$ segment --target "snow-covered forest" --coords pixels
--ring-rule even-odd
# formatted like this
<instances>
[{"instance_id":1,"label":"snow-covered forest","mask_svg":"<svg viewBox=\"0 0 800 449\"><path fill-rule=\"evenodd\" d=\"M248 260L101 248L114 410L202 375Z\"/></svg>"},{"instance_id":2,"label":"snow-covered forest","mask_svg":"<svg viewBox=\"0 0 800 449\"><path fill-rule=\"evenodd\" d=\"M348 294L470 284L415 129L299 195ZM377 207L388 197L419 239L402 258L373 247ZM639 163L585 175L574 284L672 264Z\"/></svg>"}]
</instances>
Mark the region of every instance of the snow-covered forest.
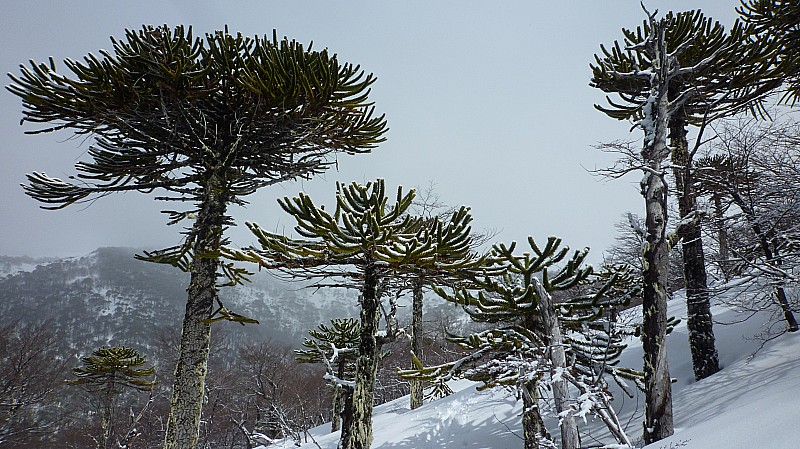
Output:
<instances>
[{"instance_id":1,"label":"snow-covered forest","mask_svg":"<svg viewBox=\"0 0 800 449\"><path fill-rule=\"evenodd\" d=\"M391 448L580 449L797 447L791 425L800 415L789 393L797 389L800 237L800 4L792 0L741 0L733 23L721 23L700 10L659 12L641 4L641 22L623 25L619 35L602 36L584 74L589 86L605 96L604 104L583 104L610 123L629 123L630 132L596 145L597 164L584 175L613 184L635 176L641 208L620 211L611 246L594 249L531 229L526 240L504 241L496 230L476 228L478 211L443 201L435 185L423 190L394 185L377 170L369 179L331 183L329 197L289 192L277 201L284 226L240 220L237 212L262 191L291 182L318 179L343 164L357 164L398 134L376 99L376 74L330 50L274 34L253 37L226 28L209 32L182 25L147 25L122 31L105 50L75 59L29 61L10 74L9 95L20 104L24 132L81 139L87 146L67 175L27 172L22 191L51 214L142 194L161 203L164 221L181 236L168 246L136 250L103 247L81 258L0 257L0 448L4 448L345 449ZM536 207L532 194L516 191L521 207ZM248 231L249 245L230 238L236 226ZM573 219L593 227L590 216Z\"/></svg>"}]
</instances>

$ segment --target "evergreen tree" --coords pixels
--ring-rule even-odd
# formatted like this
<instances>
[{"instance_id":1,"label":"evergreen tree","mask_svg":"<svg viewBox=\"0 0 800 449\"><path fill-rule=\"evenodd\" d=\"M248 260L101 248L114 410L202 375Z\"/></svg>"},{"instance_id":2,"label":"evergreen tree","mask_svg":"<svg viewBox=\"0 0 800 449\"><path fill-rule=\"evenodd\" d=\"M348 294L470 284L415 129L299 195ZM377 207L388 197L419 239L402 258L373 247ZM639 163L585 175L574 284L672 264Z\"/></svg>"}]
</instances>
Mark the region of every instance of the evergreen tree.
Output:
<instances>
[{"instance_id":1,"label":"evergreen tree","mask_svg":"<svg viewBox=\"0 0 800 449\"><path fill-rule=\"evenodd\" d=\"M768 64L774 47L751 39L752 29L736 23L728 33L721 24L696 11L665 15L665 48L681 67L696 70L684 70L670 77L666 95L668 101L679 106L672 109L668 123L672 170L675 180L680 219L685 220L697 213L697 201L693 178L694 174L693 158L698 146L690 150L687 137L687 125L700 127L700 143L703 129L714 119L728 115L747 107L759 108L761 99L778 85L774 68ZM638 120L642 118L652 88L646 77L616 77L609 69L618 72L631 72L650 65L650 57L644 49L652 25L647 21L635 30L623 29L624 43L615 42L610 51L601 46L602 56L595 56L591 86L619 95L621 103L608 99L609 107L595 106L601 111L614 118L622 120ZM680 230L688 312L688 324L695 376L699 380L719 371L719 364L714 339L700 222L695 220L684 223Z\"/></svg>"},{"instance_id":2,"label":"evergreen tree","mask_svg":"<svg viewBox=\"0 0 800 449\"><path fill-rule=\"evenodd\" d=\"M300 363L325 364L339 380L352 382L354 378L355 366L360 330L359 321L349 318L332 320L330 325L320 324L317 329L308 330L310 338L304 338L303 345L306 349L295 350L296 360ZM349 395L350 390L344 390L339 382L333 382L333 388L331 422L331 432L340 431L340 418L344 404L351 399ZM348 410L352 410L352 405L348 405Z\"/></svg>"},{"instance_id":3,"label":"evergreen tree","mask_svg":"<svg viewBox=\"0 0 800 449\"><path fill-rule=\"evenodd\" d=\"M741 0L741 6L737 8L744 21L753 26L753 31L763 39L772 39L778 44L778 60L783 80L787 85L787 94L793 104L800 96L800 3L794 0Z\"/></svg>"},{"instance_id":4,"label":"evergreen tree","mask_svg":"<svg viewBox=\"0 0 800 449\"><path fill-rule=\"evenodd\" d=\"M622 375L614 366L614 361L623 346L618 336L609 336L604 340L583 331L588 322L598 320L607 308L626 303L632 295L607 296L617 277L609 278L600 288L588 295L578 295L570 301L556 305L551 294L572 289L592 275L592 268L582 266L588 250L577 251L568 259L569 247L562 247L559 239L551 237L542 249L529 237L530 252L514 255L515 245L496 244L490 257L494 264L491 273L471 287L456 288L451 292L435 287L436 292L445 299L462 305L474 321L492 324L492 328L466 336L451 336L451 340L469 352L465 357L441 365L424 367L418 360L416 369L400 371L403 377L442 381L458 376L482 382L482 388L505 386L516 388L523 400L523 429L526 448L539 448L552 440L543 423L540 408L540 388L545 385L552 388L556 411L560 417L562 448L577 448L580 442L574 415L593 409L601 415L608 412L602 419L616 428L615 435L622 444L630 443L608 407L603 374ZM586 405L593 404L585 408L569 398L569 384L584 389ZM599 333L604 326L596 326L595 330ZM587 382L589 376L595 380Z\"/></svg>"},{"instance_id":5,"label":"evergreen tree","mask_svg":"<svg viewBox=\"0 0 800 449\"><path fill-rule=\"evenodd\" d=\"M422 351L423 317L423 303L424 291L431 288L449 286L454 287L468 283L484 268L485 257L480 256L473 251L477 241L471 231L472 217L468 208L463 206L453 212L442 226L442 217L420 217L417 221L421 226L429 228L429 232L440 232L442 236L437 236L436 255L436 263L422 263L415 265L410 272L402 276L400 289L409 288L412 293L411 347L412 357L424 363L424 355ZM424 379L410 379L410 409L416 409L422 405L424 394Z\"/></svg>"},{"instance_id":6,"label":"evergreen tree","mask_svg":"<svg viewBox=\"0 0 800 449\"><path fill-rule=\"evenodd\" d=\"M315 52L287 39L250 37L219 31L195 38L190 27L145 26L137 31L127 30L123 40L112 39L113 50L88 55L81 61L64 61L72 76L57 73L55 61L24 66L7 89L22 99L24 123L43 124L28 133L43 133L66 129L95 140L87 153L89 160L76 162L77 176L63 180L40 173L29 174L25 193L44 203L44 208L57 209L119 192L166 192L156 199L194 204L188 210L168 211L171 225L189 220L182 245L142 255L142 259L173 264L191 274L164 448L168 449L193 449L197 444L207 365L211 322L220 319L253 322L231 312L218 301L217 282L221 271L236 282L244 272L219 261L219 249L225 242L225 228L233 223L227 212L230 205L245 205L244 197L265 186L291 179L309 178L335 163L328 156L333 152L355 154L368 152L384 138L385 118L375 117L367 97L374 78L351 64L342 64L325 50Z\"/></svg>"},{"instance_id":7,"label":"evergreen tree","mask_svg":"<svg viewBox=\"0 0 800 449\"><path fill-rule=\"evenodd\" d=\"M298 221L295 230L303 239L293 239L266 231L255 224L247 223L257 238L260 248L252 248L242 251L231 251L229 257L239 260L254 262L265 268L286 270L306 278L336 278L343 281L339 286L358 287L360 291L360 330L354 383L337 380L343 387L352 388L352 412L346 411L342 428L339 449L364 449L370 446L372 439L372 416L374 397L374 388L381 346L396 337L399 331L396 320L396 303L390 306L391 312L385 316L387 330L379 331L381 297L386 291L386 283L394 274L407 272L417 265L436 262L437 255L436 246L444 234L438 230L434 233L421 226L407 213L415 194L414 189L405 195L399 187L394 203L390 204L382 179L363 185L355 182L348 185L337 184L337 204L333 214L314 204L310 197L301 193L298 197L279 200L281 207Z\"/></svg>"},{"instance_id":8,"label":"evergreen tree","mask_svg":"<svg viewBox=\"0 0 800 449\"><path fill-rule=\"evenodd\" d=\"M667 201L668 191L665 162L670 155L667 139L671 115L682 109L684 103L691 98L689 90L670 93L671 82L673 78L693 73L714 62L714 58L707 58L690 67L681 67L678 57L692 45L692 39L669 52L666 35L670 22L667 18L656 19L656 14L648 14L649 27L642 43L630 48L639 57L627 59L630 63L616 64L615 60L605 61L598 59L599 69L610 79L633 83L639 82L649 86L646 99L641 107L640 119L635 124L645 132L640 169L645 173L641 183L641 192L645 200L646 243L643 250L643 314L642 337L644 354L645 404L644 441L648 444L666 437L674 433L673 424L671 382L666 350L668 253L677 236L667 235Z\"/></svg>"},{"instance_id":9,"label":"evergreen tree","mask_svg":"<svg viewBox=\"0 0 800 449\"><path fill-rule=\"evenodd\" d=\"M100 434L97 439L99 449L110 449L118 446L114 425L115 421L116 399L127 389L142 391L151 391L157 383L147 379L155 374L155 367L144 367L146 360L136 349L122 346L116 346L107 348L103 347L93 351L91 355L80 358L82 365L73 369L73 373L77 378L69 383L82 386L88 391L97 394L100 400L101 407L100 414L101 419Z\"/></svg>"}]
</instances>

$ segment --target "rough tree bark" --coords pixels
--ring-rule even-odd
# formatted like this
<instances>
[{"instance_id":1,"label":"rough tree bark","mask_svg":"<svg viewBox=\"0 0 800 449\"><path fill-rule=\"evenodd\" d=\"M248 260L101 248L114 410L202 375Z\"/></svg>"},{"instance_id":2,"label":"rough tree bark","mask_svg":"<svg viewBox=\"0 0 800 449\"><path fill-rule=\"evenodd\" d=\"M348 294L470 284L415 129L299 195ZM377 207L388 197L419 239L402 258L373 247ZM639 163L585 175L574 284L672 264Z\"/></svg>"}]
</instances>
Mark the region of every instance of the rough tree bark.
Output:
<instances>
[{"instance_id":1,"label":"rough tree bark","mask_svg":"<svg viewBox=\"0 0 800 449\"><path fill-rule=\"evenodd\" d=\"M547 333L549 347L550 359L554 370L567 370L567 362L565 348L562 338L560 325L554 308L552 297L535 277L533 281L539 301L539 309L542 316L542 320ZM570 410L569 384L565 378L552 380L552 390L556 411L560 418L559 422L561 438L561 449L577 449L580 445L580 439L575 418Z\"/></svg>"},{"instance_id":2,"label":"rough tree bark","mask_svg":"<svg viewBox=\"0 0 800 449\"><path fill-rule=\"evenodd\" d=\"M206 257L202 255L218 251L224 223L227 202L219 195L215 183L208 182L194 229L194 258L191 268L191 276L180 344L180 356L177 362L171 402L171 410L167 423L164 449L195 449L199 438L199 427L203 403L211 330L210 318L217 295L216 281L219 262L216 257Z\"/></svg>"},{"instance_id":3,"label":"rough tree bark","mask_svg":"<svg viewBox=\"0 0 800 449\"><path fill-rule=\"evenodd\" d=\"M331 432L333 433L339 431L341 428L341 415L343 403L342 401L343 397L343 389L341 385L335 383L334 390L332 399L331 418ZM342 379L341 375L338 379Z\"/></svg>"},{"instance_id":4,"label":"rough tree bark","mask_svg":"<svg viewBox=\"0 0 800 449\"><path fill-rule=\"evenodd\" d=\"M539 443L541 438L547 438L548 436L546 428L543 423L538 403L538 386L536 380L529 380L522 387L523 405L522 425L523 429L524 449L540 449Z\"/></svg>"},{"instance_id":5,"label":"rough tree bark","mask_svg":"<svg viewBox=\"0 0 800 449\"><path fill-rule=\"evenodd\" d=\"M643 107L644 117L642 124L645 134L642 154L645 174L641 182L642 194L645 200L646 214L646 239L643 254L644 273L642 338L644 355L645 405L644 442L648 444L670 436L673 432L672 394L666 348L668 260L670 247L667 235L667 205L668 189L662 164L671 154L666 142L668 123L669 102L667 93L671 66L665 40L665 22L650 18L654 34L649 42L653 65L650 77L651 88L647 104Z\"/></svg>"},{"instance_id":6,"label":"rough tree bark","mask_svg":"<svg viewBox=\"0 0 800 449\"><path fill-rule=\"evenodd\" d=\"M701 380L719 371L719 362L715 341L709 295L700 221L695 219L690 223L684 223L680 228L679 236L682 242L683 269L686 288L687 310L687 327L689 331L689 343L692 356L692 365L696 380ZM672 151L673 172L675 179L679 212L681 219L697 213L697 204L692 173L692 159L688 149L685 113L682 108L672 114L670 121L670 140Z\"/></svg>"},{"instance_id":7,"label":"rough tree bark","mask_svg":"<svg viewBox=\"0 0 800 449\"><path fill-rule=\"evenodd\" d=\"M361 327L355 378L356 382L350 403L352 410L351 416L344 420L338 449L369 449L373 438L372 433L372 417L374 401L374 394L373 389L377 373L379 345L376 336L378 329L379 314L380 306L377 292L379 277L377 268L372 264L368 264L364 270L364 281L361 299L361 311L360 315Z\"/></svg>"},{"instance_id":8,"label":"rough tree bark","mask_svg":"<svg viewBox=\"0 0 800 449\"><path fill-rule=\"evenodd\" d=\"M423 283L421 279L414 280L413 289L412 318L411 329L411 349L417 358L424 363L422 344L423 310ZM410 380L410 409L413 410L423 405L423 397L424 383L420 380Z\"/></svg>"}]
</instances>

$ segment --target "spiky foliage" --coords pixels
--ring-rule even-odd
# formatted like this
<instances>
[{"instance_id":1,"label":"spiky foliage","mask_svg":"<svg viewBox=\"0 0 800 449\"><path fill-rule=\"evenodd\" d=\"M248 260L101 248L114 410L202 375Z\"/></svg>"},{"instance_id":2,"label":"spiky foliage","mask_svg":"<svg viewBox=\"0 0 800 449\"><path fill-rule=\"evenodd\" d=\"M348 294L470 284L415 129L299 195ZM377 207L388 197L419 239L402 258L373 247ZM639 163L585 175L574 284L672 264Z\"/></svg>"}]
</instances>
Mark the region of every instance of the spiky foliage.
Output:
<instances>
[{"instance_id":1,"label":"spiky foliage","mask_svg":"<svg viewBox=\"0 0 800 449\"><path fill-rule=\"evenodd\" d=\"M764 39L774 39L779 48L778 60L782 76L787 85L787 94L792 103L796 102L800 96L800 4L793 0L741 0L741 6L736 9L744 21L753 27L753 31Z\"/></svg>"},{"instance_id":2,"label":"spiky foliage","mask_svg":"<svg viewBox=\"0 0 800 449\"><path fill-rule=\"evenodd\" d=\"M167 190L173 198L197 200L202 197L209 174L215 174L219 185L232 200L255 192L258 188L300 176L307 177L323 170L331 163L325 156L332 151L363 154L380 142L386 125L382 117L374 117L366 96L374 79L352 64L342 64L325 50L315 52L287 39L231 35L226 30L195 37L191 29L144 26L140 31L126 30L125 40L112 39L113 51L100 51L100 57L90 54L82 61L64 60L72 76L57 73L55 61L21 67L21 76L13 76L8 90L23 99L24 122L46 125L28 133L40 133L66 129L93 137L97 143L87 153L92 161L76 163L77 183L66 182L40 174L30 175L26 193L46 204L45 208L60 208L119 191L140 191Z\"/></svg>"},{"instance_id":3,"label":"spiky foliage","mask_svg":"<svg viewBox=\"0 0 800 449\"><path fill-rule=\"evenodd\" d=\"M307 349L295 350L295 356L298 363L312 363L316 364L323 363L323 358L334 359L335 363L344 365L349 361L355 360L355 348L358 342L358 336L360 332L358 320L350 318L331 320L330 325L322 324L318 325L317 329L308 330L309 337L303 339L303 347Z\"/></svg>"},{"instance_id":4,"label":"spiky foliage","mask_svg":"<svg viewBox=\"0 0 800 449\"><path fill-rule=\"evenodd\" d=\"M412 313L410 330L412 361L415 358L424 362L424 356L422 346L423 324L423 307L424 291L436 287L464 285L487 269L485 256L479 255L474 252L477 242L471 228L472 217L467 207L462 206L454 211L446 222L441 215L426 218L420 217L418 222L420 226L429 228L430 232L437 233L437 263L418 264L409 272L395 278L394 286L400 291L410 290L412 294ZM425 382L419 379L411 379L410 384L410 409L415 409L423 405ZM439 382L434 385L434 390L429 397L439 397L449 391L445 383Z\"/></svg>"},{"instance_id":5,"label":"spiky foliage","mask_svg":"<svg viewBox=\"0 0 800 449\"><path fill-rule=\"evenodd\" d=\"M771 62L774 58L775 46L753 35L754 29L737 21L727 32L720 23L704 15L700 9L678 13L668 12L664 18L666 51L675 55L677 65L685 68L701 65L701 69L679 74L671 78L669 90L670 101L677 101L679 96L684 96L685 119L690 123L698 126L712 118L733 113L748 106L760 109L760 100L779 85L778 74ZM613 118L621 120L639 120L644 117L643 109L652 88L645 78L622 78L614 76L612 72L627 73L645 71L653 64L651 57L645 50L646 37L651 33L650 21L646 20L634 30L622 28L623 40L614 42L610 47L601 46L601 53L594 56L595 63L590 65L592 72L591 86L618 96L619 100L607 98L608 106L594 105L598 109Z\"/></svg>"},{"instance_id":6,"label":"spiky foliage","mask_svg":"<svg viewBox=\"0 0 800 449\"><path fill-rule=\"evenodd\" d=\"M625 390L627 390L625 380L633 380L639 388L643 388L643 374L637 370L618 366L618 357L627 345L623 341L625 337L635 332L636 328L630 329L623 323L618 322L619 311L629 305L632 300L641 297L641 275L628 265L604 265L600 271L594 272L582 282L582 292L570 296L558 305L560 313L559 317L564 334L564 341L570 345L569 357L576 376L587 383L606 385L603 375L609 375Z\"/></svg>"},{"instance_id":7,"label":"spiky foliage","mask_svg":"<svg viewBox=\"0 0 800 449\"><path fill-rule=\"evenodd\" d=\"M82 357L81 361L82 365L73 369L73 374L78 378L69 383L76 385L85 385L89 390L107 392L113 394L120 394L124 388L130 388L142 391L150 391L156 382L146 379L154 375L155 371L154 367L145 368L146 360L136 349L122 346L108 347L104 347L94 350L91 355Z\"/></svg>"},{"instance_id":8,"label":"spiky foliage","mask_svg":"<svg viewBox=\"0 0 800 449\"><path fill-rule=\"evenodd\" d=\"M190 27L145 26L137 31L127 30L124 39L112 41L113 50L88 55L81 61L64 61L71 75L57 73L55 61L23 67L8 89L23 100L23 123L42 124L28 133L42 133L64 129L94 139L86 160L75 163L77 174L65 181L42 173L29 174L25 192L53 210L123 191L165 192L156 199L194 204L185 210L166 211L170 224L190 220L183 244L143 255L142 259L169 264L192 273L166 438L167 449L196 447L203 399L211 322L218 318L244 322L252 321L229 312L219 301L216 290L219 271L236 283L247 272L219 261L219 249L225 243L224 230L233 223L226 211L231 204L245 204L244 197L262 187L290 179L311 177L331 166L330 153L366 153L384 139L385 123L383 116L375 117L367 97L374 78L351 64L342 64L325 50L315 52L287 39L250 37L219 31L196 38ZM220 307L212 314L215 301Z\"/></svg>"},{"instance_id":9,"label":"spiky foliage","mask_svg":"<svg viewBox=\"0 0 800 449\"><path fill-rule=\"evenodd\" d=\"M417 378L439 381L459 376L482 382L481 389L497 386L518 388L523 397L536 391L539 379L551 377L557 369L564 370L560 377L584 380L592 375L597 385L607 385L600 379L605 372L617 375L615 359L623 347L618 336L609 336L607 340L586 336L580 339L577 335L589 323L605 315L606 308L625 304L634 293L629 291L614 297L613 285L622 275L609 276L601 287L587 294L576 296L566 303L554 305L550 293L570 290L593 275L593 269L582 264L589 250L577 251L569 257L569 247L561 247L561 240L551 236L544 247L539 247L531 237L528 241L531 251L518 255L514 254L516 245L495 244L490 258L496 266L502 267L502 273L480 279L473 288L460 287L450 291L440 288L433 289L446 300L462 305L474 321L495 324L487 330L464 336L453 335L449 339L468 351L468 356L442 365L426 367L418 360L416 369L400 371L401 376L412 379ZM529 415L526 421L531 430L525 439L539 439L533 435L542 436L544 429L538 427L539 417ZM526 410L536 413L536 397L527 398ZM556 347L560 348L562 359L555 358ZM570 408L563 404L559 412ZM564 351L565 343L570 350Z\"/></svg>"},{"instance_id":10,"label":"spiky foliage","mask_svg":"<svg viewBox=\"0 0 800 449\"><path fill-rule=\"evenodd\" d=\"M135 348L121 346L99 348L93 351L91 355L82 357L80 366L76 367L72 371L76 378L67 383L81 386L87 391L95 395L99 401L100 407L100 424L99 433L96 438L97 448L102 449L109 449L123 445L116 441L115 416L117 398L127 389L142 391L151 391L157 383L152 380L147 380L155 374L155 367L145 367L146 360Z\"/></svg>"},{"instance_id":11,"label":"spiky foliage","mask_svg":"<svg viewBox=\"0 0 800 449\"><path fill-rule=\"evenodd\" d=\"M533 239L528 240L534 252L517 256L513 254L516 244L508 246L501 244L495 245L492 255L496 266L502 265L505 269L502 275L477 280L477 289L457 288L451 292L441 288L435 288L436 292L446 300L462 305L474 321L500 325L495 328L466 336L451 335L451 340L464 348L477 351L469 356L468 365L448 364L424 371L426 378L444 377L448 379L470 370L471 379L484 382L483 388L505 385L516 385L520 374L509 367L506 374L495 377L469 367L480 357L491 354L495 365L504 366L499 354L508 354L523 349L539 356L546 349L548 339L542 327L539 299L534 287L540 275L543 289L549 293L569 290L581 283L593 285L588 291L574 296L558 304L558 317L565 332L581 331L585 326L602 327L602 319L612 309L626 306L640 291L636 277L625 267L608 267L596 275L589 266L582 266L587 250L577 251L566 261L569 247L561 247L560 239L550 237L545 247L540 248ZM604 364L610 371L622 347L616 343L610 346L611 352L604 353L601 360L596 348L583 351L585 341L575 340L574 348L570 351L571 357L580 359L583 369L592 370ZM404 377L412 377L420 371L403 372Z\"/></svg>"},{"instance_id":12,"label":"spiky foliage","mask_svg":"<svg viewBox=\"0 0 800 449\"><path fill-rule=\"evenodd\" d=\"M325 364L329 374L335 376L333 380L332 415L331 413L332 432L340 431L340 415L345 399L342 393L341 381L353 381L360 331L360 327L357 320L350 318L332 320L330 325L321 324L315 329L309 330L309 338L304 338L303 345L305 349L295 350L295 356L298 363L304 363Z\"/></svg>"},{"instance_id":13,"label":"spiky foliage","mask_svg":"<svg viewBox=\"0 0 800 449\"><path fill-rule=\"evenodd\" d=\"M354 385L347 385L352 391L352 411L346 410L340 445L344 449L368 447L372 439L371 423L374 386L380 347L388 339L394 338L399 331L395 318L396 304L391 305L392 312L385 315L387 330L378 335L382 291L389 277L411 272L418 266L446 266L451 262L439 260L439 245L445 248L450 240L449 233L443 225L432 228L422 225L407 213L416 193L413 189L405 195L399 187L393 204L386 193L384 181L380 179L363 185L358 183L337 184L336 207L332 214L317 205L306 195L278 200L281 207L295 218L297 224L294 229L302 239L294 239L266 231L255 224L247 223L258 240L260 248L251 248L241 251L229 251L229 257L242 261L252 261L265 268L283 270L293 275L310 279L327 278L332 280L334 286L351 287L357 286L360 290L360 332Z\"/></svg>"}]
</instances>

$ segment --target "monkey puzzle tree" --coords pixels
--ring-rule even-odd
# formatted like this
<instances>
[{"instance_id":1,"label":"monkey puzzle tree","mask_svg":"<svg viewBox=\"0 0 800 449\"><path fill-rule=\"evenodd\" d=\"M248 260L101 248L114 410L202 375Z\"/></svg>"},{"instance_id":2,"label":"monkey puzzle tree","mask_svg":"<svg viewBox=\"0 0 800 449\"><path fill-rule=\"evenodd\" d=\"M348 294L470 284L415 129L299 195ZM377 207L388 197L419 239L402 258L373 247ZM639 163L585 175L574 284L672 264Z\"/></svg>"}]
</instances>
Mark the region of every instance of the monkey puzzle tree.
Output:
<instances>
[{"instance_id":1,"label":"monkey puzzle tree","mask_svg":"<svg viewBox=\"0 0 800 449\"><path fill-rule=\"evenodd\" d=\"M336 286L360 288L360 325L354 382L342 381L329 372L329 378L352 390L351 409L344 412L339 449L364 449L370 446L372 439L372 417L375 382L381 346L399 334L394 312L385 316L387 330L379 332L381 301L387 281L393 274L405 272L424 261L435 262L437 240L442 234L421 226L407 213L415 195L414 189L405 195L399 187L394 203L390 204L382 179L363 185L355 182L348 185L337 184L336 205L333 214L314 204L310 197L301 193L298 197L279 200L281 207L296 219L295 230L303 239L294 239L265 231L256 224L247 223L256 236L260 247L230 252L229 257L237 260L254 262L265 268L284 270L307 279L322 278L339 280Z\"/></svg>"},{"instance_id":2,"label":"monkey puzzle tree","mask_svg":"<svg viewBox=\"0 0 800 449\"><path fill-rule=\"evenodd\" d=\"M778 62L780 67L781 77L787 85L787 93L793 105L800 96L800 3L794 0L741 0L741 5L737 10L745 22L753 26L753 31L765 39L773 39L778 46Z\"/></svg>"},{"instance_id":3,"label":"monkey puzzle tree","mask_svg":"<svg viewBox=\"0 0 800 449\"><path fill-rule=\"evenodd\" d=\"M673 175L675 179L680 218L684 220L697 213L697 195L695 191L693 158L702 140L702 132L710 121L744 109L761 107L759 101L779 84L774 68L769 62L774 54L774 46L766 44L766 40L750 38L754 30L736 22L728 33L721 24L695 10L674 14L670 12L664 18L666 51L670 53L683 70L673 75L665 85L667 100L675 105L667 122ZM652 56L646 51L646 43L651 30L650 20L646 22L635 30L622 29L624 40L622 46L616 41L610 51L601 45L602 56L595 55L591 85L606 92L617 94L622 102L608 99L609 107L595 107L616 120L642 120L653 88L647 76L620 77L611 72L635 72L650 65ZM695 377L699 380L719 371L719 364L714 339L700 221L688 220L680 230L687 301L689 334ZM694 149L688 148L687 125L697 126L701 131Z\"/></svg>"},{"instance_id":4,"label":"monkey puzzle tree","mask_svg":"<svg viewBox=\"0 0 800 449\"><path fill-rule=\"evenodd\" d=\"M428 228L428 232L437 234L436 257L433 261L421 260L406 272L397 276L400 290L409 289L412 294L411 351L414 358L424 362L422 350L423 316L423 297L425 289L449 286L454 287L468 283L484 270L486 259L473 251L477 243L471 227L472 218L469 208L463 206L452 212L447 222L438 216L424 218L419 216L417 222L422 228ZM424 393L424 381L420 379L410 379L410 409L416 409L422 405Z\"/></svg>"},{"instance_id":5,"label":"monkey puzzle tree","mask_svg":"<svg viewBox=\"0 0 800 449\"><path fill-rule=\"evenodd\" d=\"M321 324L315 329L308 330L310 338L305 338L303 342L304 349L295 351L297 363L307 363L324 364L339 380L352 381L353 377L360 331L358 321L350 318L332 320L330 325ZM334 381L333 388L331 422L331 431L336 432L340 429L342 406L350 399L349 394L346 398L340 383Z\"/></svg>"},{"instance_id":6,"label":"monkey puzzle tree","mask_svg":"<svg viewBox=\"0 0 800 449\"><path fill-rule=\"evenodd\" d=\"M188 449L196 447L206 378L211 321L218 319L243 320L222 307L216 291L220 270L236 281L242 272L219 262L219 247L225 243L224 231L231 223L228 206L246 204L244 197L265 186L292 179L307 178L321 172L334 163L327 156L333 152L366 153L384 139L385 119L374 115L367 97L374 78L352 64L342 64L325 50L315 52L287 39L250 37L219 31L195 38L190 27L145 26L137 31L127 30L123 40L112 39L113 50L88 55L81 61L64 61L72 76L57 73L55 61L25 65L7 89L22 99L24 122L44 125L27 133L45 133L64 129L95 139L87 153L89 160L75 163L76 175L65 181L42 173L29 174L25 191L48 209L58 209L119 192L166 192L155 199L194 204L184 210L168 211L170 225L189 219L182 245L143 255L143 259L176 265L191 274L164 448ZM219 303L218 316L211 313L215 302Z\"/></svg>"},{"instance_id":7,"label":"monkey puzzle tree","mask_svg":"<svg viewBox=\"0 0 800 449\"><path fill-rule=\"evenodd\" d=\"M483 279L475 279L472 285L452 288L452 293L442 288L433 288L444 299L462 305L475 322L490 323L490 328L467 336L452 335L449 339L468 351L465 357L439 365L426 367L418 360L414 369L400 371L401 377L440 381L459 376L482 382L482 388L505 386L515 388L523 399L523 428L525 448L552 447L552 438L544 425L540 408L540 390L551 390L559 420L562 448L578 448L580 443L575 416L593 411L609 426L620 444L631 443L608 405L603 374L618 375L614 361L624 346L618 337L608 335L604 340L600 334L602 325L587 333L589 322L599 321L607 308L628 302L631 292L614 291L619 296L610 296L611 288L621 276L617 273L601 280L598 289L557 304L551 294L569 290L589 279L593 272L592 268L582 264L589 250L577 251L568 258L569 248L561 246L561 240L551 236L544 247L539 247L532 238L528 239L531 251L518 255L514 253L516 245L495 244L489 258L492 263ZM572 400L569 393L570 384L581 392L582 401Z\"/></svg>"},{"instance_id":8,"label":"monkey puzzle tree","mask_svg":"<svg viewBox=\"0 0 800 449\"><path fill-rule=\"evenodd\" d=\"M694 46L704 27L699 28L686 39L669 48L666 34L675 20L669 17L658 19L648 12L646 36L638 43L631 42L626 51L633 53L626 58L597 58L596 78L606 78L622 85L640 83L648 88L627 93L627 98L637 98L644 91L644 100L634 108L641 111L633 116L635 123L645 133L640 163L635 167L645 174L640 184L645 203L646 242L643 249L643 314L642 337L644 354L645 404L644 441L648 444L673 434L672 396L666 347L668 254L681 232L671 235L667 234L667 201L668 193L666 161L671 152L666 139L674 115L682 116L685 110L684 106L694 97L697 86L680 84L677 90L673 81L690 77L717 63L717 59L729 47L723 46L689 66L681 65L680 56ZM683 217L684 226L690 225L697 215Z\"/></svg>"},{"instance_id":9,"label":"monkey puzzle tree","mask_svg":"<svg viewBox=\"0 0 800 449\"><path fill-rule=\"evenodd\" d=\"M100 402L100 433L97 439L98 449L110 449L118 446L114 429L115 411L115 401L123 393L125 388L141 391L150 391L157 384L147 379L154 375L155 367L144 367L146 360L136 349L122 346L105 347L94 350L91 355L80 358L82 365L72 370L77 379L70 381L70 384L83 386L88 392L98 395Z\"/></svg>"}]
</instances>

